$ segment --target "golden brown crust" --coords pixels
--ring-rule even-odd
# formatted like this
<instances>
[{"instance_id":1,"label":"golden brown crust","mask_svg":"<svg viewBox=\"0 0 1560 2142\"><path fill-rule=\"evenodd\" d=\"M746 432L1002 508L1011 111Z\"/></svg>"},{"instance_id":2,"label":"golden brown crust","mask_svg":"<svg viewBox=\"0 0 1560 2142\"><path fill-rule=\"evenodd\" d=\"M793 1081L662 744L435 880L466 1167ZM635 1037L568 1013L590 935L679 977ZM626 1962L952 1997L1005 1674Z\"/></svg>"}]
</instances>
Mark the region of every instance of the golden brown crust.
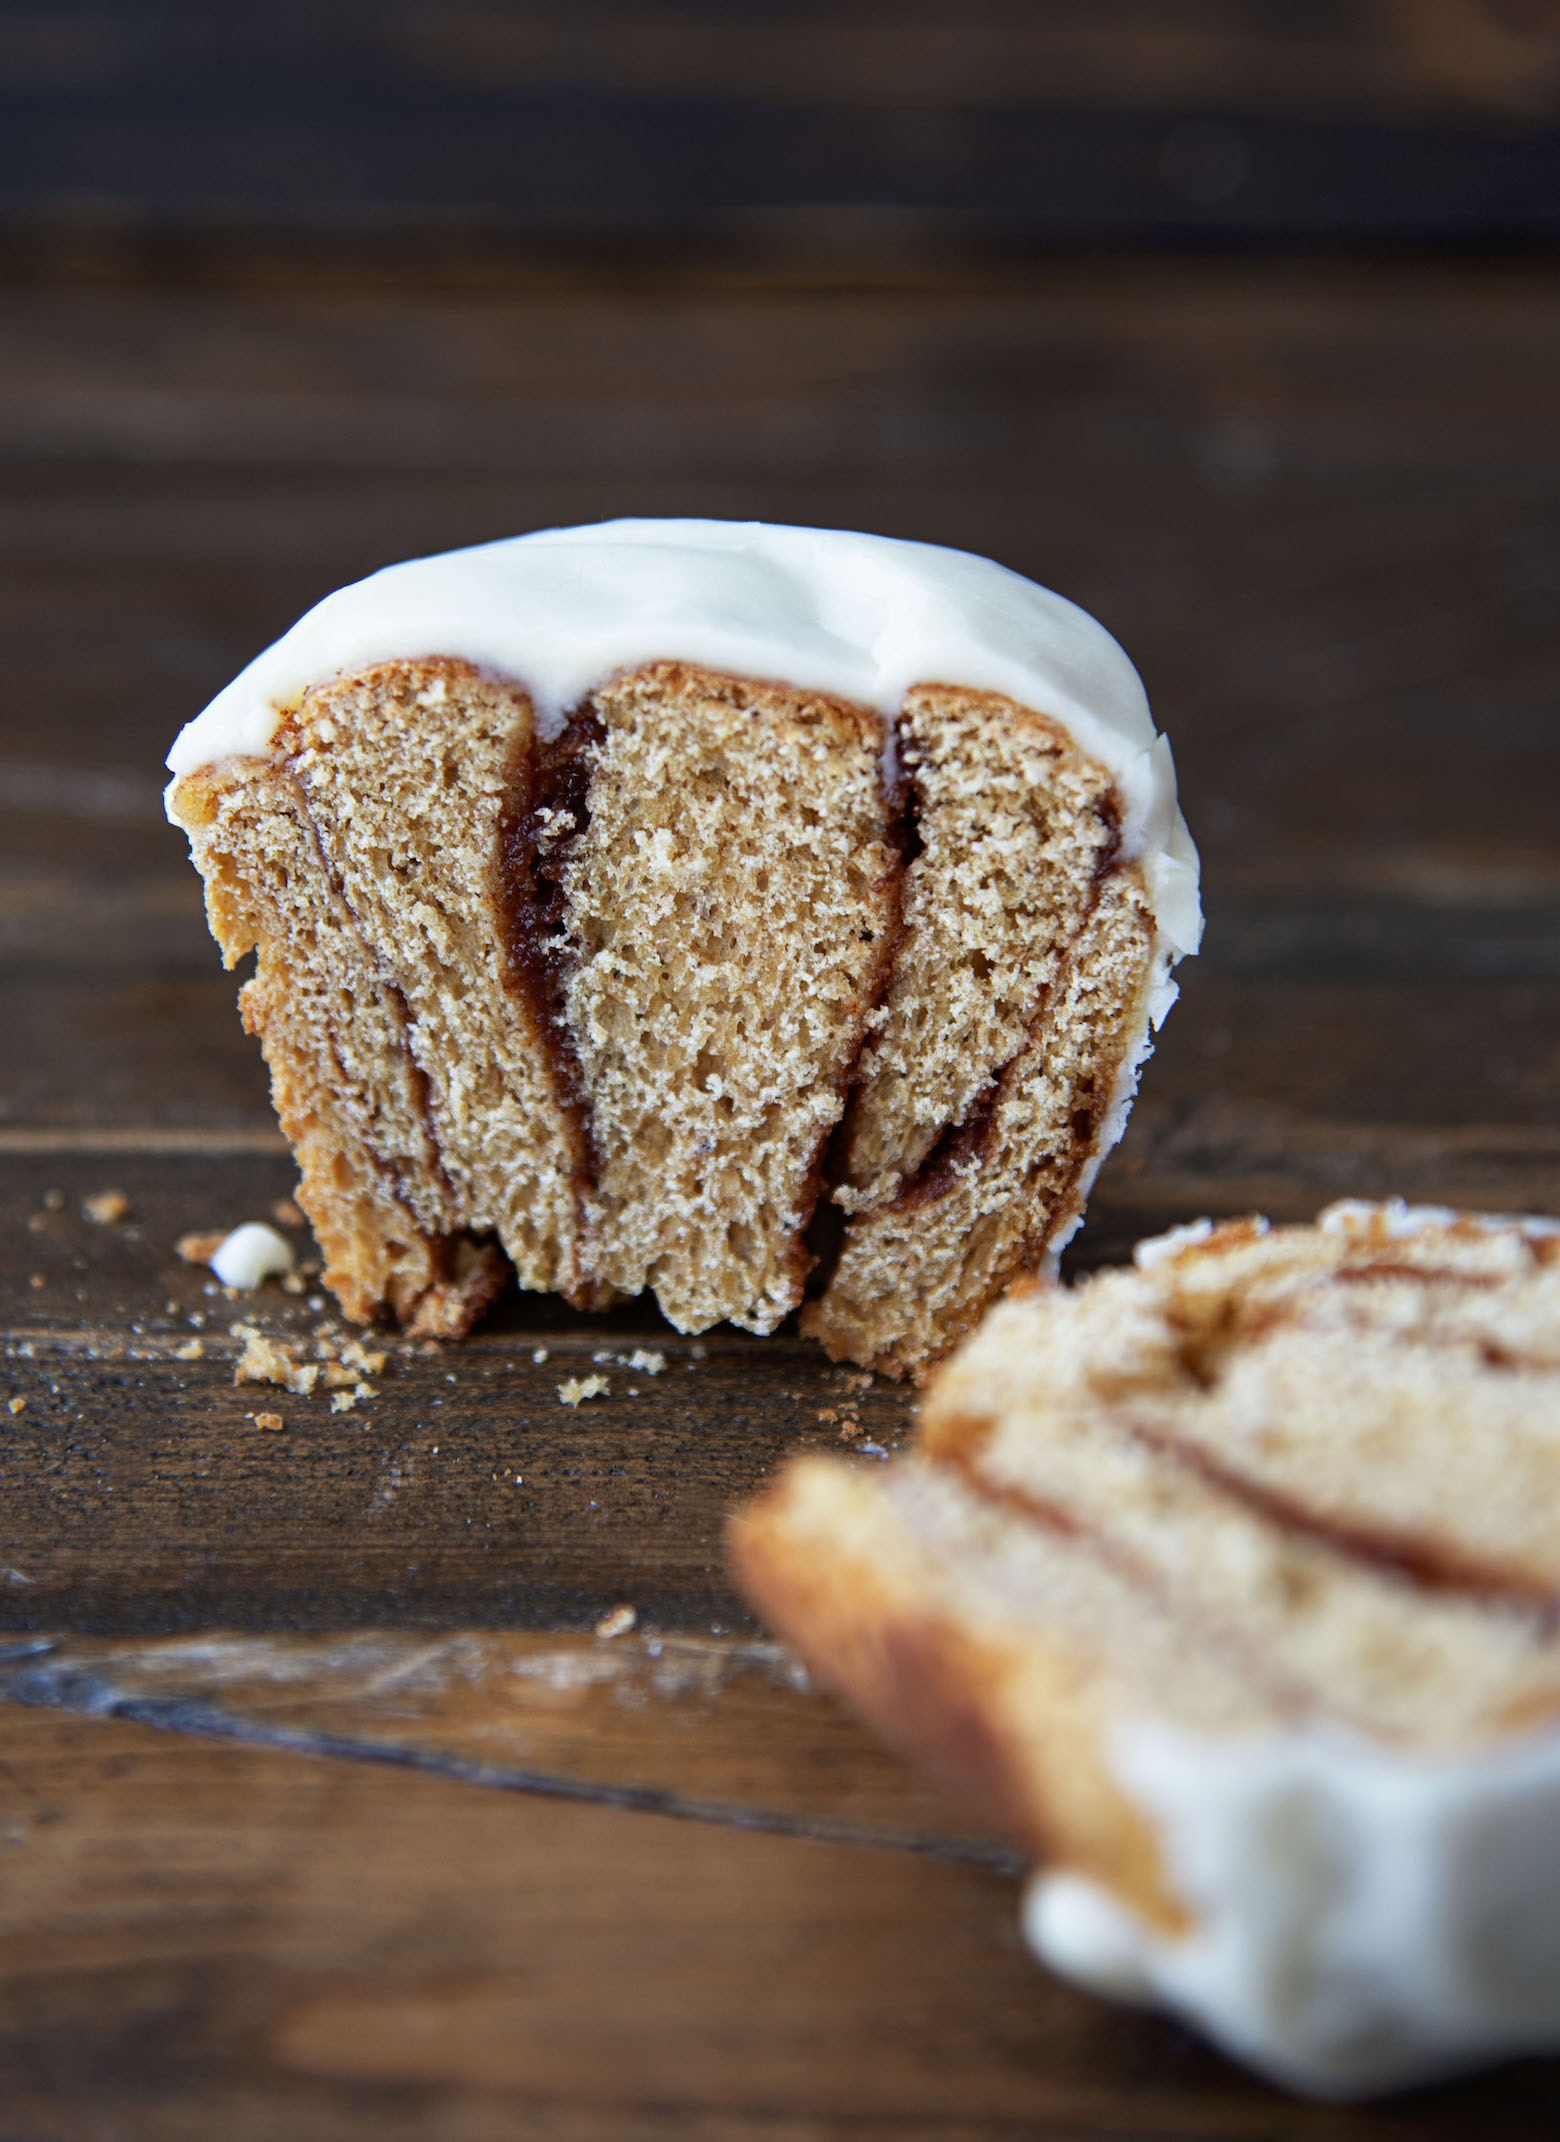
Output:
<instances>
[{"instance_id":1,"label":"golden brown crust","mask_svg":"<svg viewBox=\"0 0 1560 2142\"><path fill-rule=\"evenodd\" d=\"M1109 1716L1102 1702L1099 1663L1058 1635L1049 1646L962 1614L940 1590L937 1565L918 1553L908 1531L884 1536L884 1512L853 1492L848 1469L837 1461L801 1457L729 1525L728 1552L740 1586L769 1626L798 1651L816 1677L858 1709L888 1742L969 1801L1028 1851L1092 1876L1151 1922L1174 1933L1188 1920L1164 1870L1154 1829L1114 1776L1104 1751Z\"/></svg>"}]
</instances>

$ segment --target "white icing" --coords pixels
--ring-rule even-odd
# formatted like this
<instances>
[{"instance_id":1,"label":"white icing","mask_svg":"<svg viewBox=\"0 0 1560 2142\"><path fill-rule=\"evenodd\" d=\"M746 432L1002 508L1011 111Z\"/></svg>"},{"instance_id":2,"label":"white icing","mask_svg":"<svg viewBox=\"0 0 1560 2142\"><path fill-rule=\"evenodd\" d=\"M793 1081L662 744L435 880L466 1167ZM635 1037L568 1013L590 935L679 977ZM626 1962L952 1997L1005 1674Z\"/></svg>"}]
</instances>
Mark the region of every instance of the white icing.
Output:
<instances>
[{"instance_id":1,"label":"white icing","mask_svg":"<svg viewBox=\"0 0 1560 2142\"><path fill-rule=\"evenodd\" d=\"M1214 1231L1214 1222L1207 1216L1170 1229L1160 1236L1141 1240L1133 1250L1134 1265L1141 1270L1150 1270L1179 1256L1183 1250L1206 1242ZM1261 1224L1265 1231L1267 1224L1264 1220Z\"/></svg>"},{"instance_id":2,"label":"white icing","mask_svg":"<svg viewBox=\"0 0 1560 2142\"><path fill-rule=\"evenodd\" d=\"M1162 2002L1194 2021L1228 2050L1286 2085L1326 2098L1362 2097L1503 2057L1560 2050L1560 1734L1475 1754L1441 1758L1403 1753L1321 1724L1245 1740L1224 1740L1143 1719L1118 1732L1112 1753L1119 1781L1157 1827L1170 1879L1194 1920L1179 1938L1153 1929L1107 1892L1069 1871L1039 1872L1027 1888L1022 1919L1027 1942L1051 1967L1097 1991Z\"/></svg>"},{"instance_id":3,"label":"white icing","mask_svg":"<svg viewBox=\"0 0 1560 2142\"><path fill-rule=\"evenodd\" d=\"M570 708L609 675L656 659L681 659L851 697L891 716L913 684L939 682L1002 692L1056 720L1113 775L1123 806L1123 854L1140 862L1165 947L1176 956L1195 950L1201 933L1196 853L1177 808L1169 744L1156 735L1141 680L1106 630L1073 603L984 558L936 546L829 530L696 520L630 520L542 532L392 566L326 598L238 676L177 738L167 763L175 777L216 761L265 752L281 717L315 681L381 660L457 656L524 684L544 730L555 732Z\"/></svg>"},{"instance_id":4,"label":"white icing","mask_svg":"<svg viewBox=\"0 0 1560 2142\"><path fill-rule=\"evenodd\" d=\"M268 1277L285 1275L293 1269L294 1259L291 1245L276 1230L263 1223L244 1223L226 1236L209 1260L209 1268L225 1286L247 1289L258 1288Z\"/></svg>"},{"instance_id":5,"label":"white icing","mask_svg":"<svg viewBox=\"0 0 1560 2142\"><path fill-rule=\"evenodd\" d=\"M1408 1239L1417 1234L1466 1224L1488 1234L1516 1233L1531 1241L1560 1235L1560 1220L1545 1216L1469 1213L1438 1206L1411 1206L1399 1197L1379 1203L1349 1199L1336 1201L1319 1215L1317 1224L1324 1233L1343 1236L1371 1234L1380 1226L1391 1239Z\"/></svg>"}]
</instances>

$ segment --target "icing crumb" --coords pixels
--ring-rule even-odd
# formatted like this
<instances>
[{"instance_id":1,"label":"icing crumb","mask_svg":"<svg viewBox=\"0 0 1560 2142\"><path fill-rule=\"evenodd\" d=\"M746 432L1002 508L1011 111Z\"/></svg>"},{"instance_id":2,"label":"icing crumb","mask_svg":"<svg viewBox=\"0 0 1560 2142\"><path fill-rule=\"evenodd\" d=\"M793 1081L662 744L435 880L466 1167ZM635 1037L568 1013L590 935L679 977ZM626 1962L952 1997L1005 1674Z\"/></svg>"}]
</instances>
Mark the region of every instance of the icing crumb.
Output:
<instances>
[{"instance_id":1,"label":"icing crumb","mask_svg":"<svg viewBox=\"0 0 1560 2142\"><path fill-rule=\"evenodd\" d=\"M93 1223L103 1225L118 1224L130 1215L130 1202L126 1194L120 1190L110 1189L83 1200L83 1214Z\"/></svg>"},{"instance_id":2,"label":"icing crumb","mask_svg":"<svg viewBox=\"0 0 1560 2142\"><path fill-rule=\"evenodd\" d=\"M598 1374L578 1379L569 1379L557 1386L558 1396L562 1403L575 1408L583 1401L592 1397L610 1395L610 1386L607 1378Z\"/></svg>"},{"instance_id":3,"label":"icing crumb","mask_svg":"<svg viewBox=\"0 0 1560 2142\"><path fill-rule=\"evenodd\" d=\"M531 1358L533 1363L537 1365L545 1365L549 1358L549 1350L545 1347L537 1347L532 1350Z\"/></svg>"},{"instance_id":4,"label":"icing crumb","mask_svg":"<svg viewBox=\"0 0 1560 2142\"><path fill-rule=\"evenodd\" d=\"M292 1270L294 1259L292 1248L276 1230L263 1223L252 1222L242 1225L225 1238L208 1260L213 1273L226 1286L248 1289L257 1288L267 1277L280 1276Z\"/></svg>"},{"instance_id":5,"label":"icing crumb","mask_svg":"<svg viewBox=\"0 0 1560 2142\"><path fill-rule=\"evenodd\" d=\"M185 1263L207 1265L227 1290L258 1288L269 1276L283 1277L284 1285L293 1274L294 1258L292 1248L276 1230L265 1223L249 1222L229 1232L194 1231L179 1237L174 1247Z\"/></svg>"},{"instance_id":6,"label":"icing crumb","mask_svg":"<svg viewBox=\"0 0 1560 2142\"><path fill-rule=\"evenodd\" d=\"M318 1364L300 1364L295 1347L254 1334L247 1337L244 1353L235 1367L234 1383L265 1382L282 1386L300 1395L311 1394L321 1374Z\"/></svg>"},{"instance_id":7,"label":"icing crumb","mask_svg":"<svg viewBox=\"0 0 1560 2142\"><path fill-rule=\"evenodd\" d=\"M595 1635L600 1638L611 1639L630 1633L637 1624L637 1611L632 1605L624 1603L614 1607L595 1624Z\"/></svg>"},{"instance_id":8,"label":"icing crumb","mask_svg":"<svg viewBox=\"0 0 1560 2142\"><path fill-rule=\"evenodd\" d=\"M284 1418L278 1413L267 1411L258 1413L254 1416L255 1426L259 1429L271 1432L281 1432L285 1426Z\"/></svg>"}]
</instances>

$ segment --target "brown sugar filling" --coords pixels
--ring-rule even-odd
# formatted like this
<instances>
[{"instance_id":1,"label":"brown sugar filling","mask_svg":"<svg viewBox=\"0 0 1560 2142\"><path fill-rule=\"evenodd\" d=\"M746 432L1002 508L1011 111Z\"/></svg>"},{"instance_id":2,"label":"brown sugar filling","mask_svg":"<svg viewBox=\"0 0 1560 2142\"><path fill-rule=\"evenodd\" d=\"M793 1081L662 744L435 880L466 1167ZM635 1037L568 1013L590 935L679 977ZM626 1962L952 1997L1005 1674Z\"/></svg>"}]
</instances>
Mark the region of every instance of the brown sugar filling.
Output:
<instances>
[{"instance_id":1,"label":"brown sugar filling","mask_svg":"<svg viewBox=\"0 0 1560 2142\"><path fill-rule=\"evenodd\" d=\"M605 732L592 703L588 700L571 714L559 736L547 741L528 735L518 744L507 773L494 864L494 895L508 961L508 981L528 1004L543 1044L556 1100L575 1126L577 1137L576 1187L583 1197L594 1184L596 1172L589 1098L563 1004L572 963L566 936L566 898L562 883L569 854L588 826L591 781Z\"/></svg>"}]
</instances>

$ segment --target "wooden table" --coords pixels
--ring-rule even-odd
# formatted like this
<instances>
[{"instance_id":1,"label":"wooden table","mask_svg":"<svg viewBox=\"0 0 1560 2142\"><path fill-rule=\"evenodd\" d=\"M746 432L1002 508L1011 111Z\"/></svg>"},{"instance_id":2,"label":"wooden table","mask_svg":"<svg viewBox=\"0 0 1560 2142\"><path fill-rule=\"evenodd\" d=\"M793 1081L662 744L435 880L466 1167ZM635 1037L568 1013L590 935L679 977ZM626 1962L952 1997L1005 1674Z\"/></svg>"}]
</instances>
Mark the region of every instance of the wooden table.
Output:
<instances>
[{"instance_id":1,"label":"wooden table","mask_svg":"<svg viewBox=\"0 0 1560 2142\"><path fill-rule=\"evenodd\" d=\"M1560 2066L1542 2063L1370 2111L1309 2108L1267 2092L1167 2022L1102 2007L1049 1981L1021 1953L1007 1850L873 1746L752 1625L722 1571L721 1518L796 1443L830 1444L843 1398L884 1452L907 1434L914 1394L879 1381L862 1393L794 1337L680 1339L641 1306L593 1319L513 1299L463 1348L393 1346L371 1402L283 1399L284 1433L257 1431L232 1325L310 1336L330 1321L317 1297L224 1296L174 1254L178 1235L265 1216L292 1181L179 841L159 819L159 759L173 732L236 667L325 590L387 559L545 524L626 512L703 513L860 525L989 551L1077 596L1135 653L1178 754L1188 815L1204 849L1210 927L1074 1261L1116 1259L1138 1234L1209 1211L1302 1215L1352 1192L1560 1211L1560 733L1555 619L1560 590L1560 290L1549 267L1122 260L837 282L667 270L631 285L515 268L479 281L45 281L9 290L0 335L5 702L0 757L0 1279L8 1340L0 1464L0 2142L693 2137L1533 2137L1560 2123ZM612 1395L567 1410L556 1386L592 1363ZM94 1222L84 1201L114 1189L128 1216ZM594 1633L620 1603L638 1612L630 1634Z\"/></svg>"}]
</instances>

